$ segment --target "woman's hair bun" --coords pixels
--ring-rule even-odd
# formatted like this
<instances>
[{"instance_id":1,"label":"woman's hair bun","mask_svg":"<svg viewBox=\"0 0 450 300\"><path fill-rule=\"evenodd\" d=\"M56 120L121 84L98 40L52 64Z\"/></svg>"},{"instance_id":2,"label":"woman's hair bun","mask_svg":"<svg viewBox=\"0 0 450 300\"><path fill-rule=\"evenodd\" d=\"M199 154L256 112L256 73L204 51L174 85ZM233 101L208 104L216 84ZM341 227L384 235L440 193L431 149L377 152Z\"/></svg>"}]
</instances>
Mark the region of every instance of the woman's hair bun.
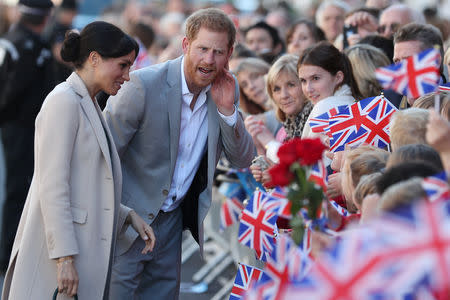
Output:
<instances>
[{"instance_id":1,"label":"woman's hair bun","mask_svg":"<svg viewBox=\"0 0 450 300\"><path fill-rule=\"evenodd\" d=\"M72 62L76 61L79 57L80 49L80 40L81 40L79 32L75 30L71 30L66 32L65 39L62 46L60 54L62 59L67 62Z\"/></svg>"}]
</instances>

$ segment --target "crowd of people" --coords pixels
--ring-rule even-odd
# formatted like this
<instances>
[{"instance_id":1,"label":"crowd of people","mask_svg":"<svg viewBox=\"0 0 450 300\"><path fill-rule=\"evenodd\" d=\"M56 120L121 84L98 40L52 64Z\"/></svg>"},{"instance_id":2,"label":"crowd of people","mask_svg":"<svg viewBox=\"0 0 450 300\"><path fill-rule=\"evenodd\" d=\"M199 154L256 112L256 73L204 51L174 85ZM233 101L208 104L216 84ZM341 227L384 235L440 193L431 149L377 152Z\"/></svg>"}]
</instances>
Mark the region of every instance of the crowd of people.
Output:
<instances>
[{"instance_id":1,"label":"crowd of people","mask_svg":"<svg viewBox=\"0 0 450 300\"><path fill-rule=\"evenodd\" d=\"M79 3L75 0L62 0L56 8L51 0L19 0L17 6L0 5L0 124L6 171L6 193L1 226L0 271L6 274L2 299L47 299L55 288L68 296L78 295L83 299L124 299L131 296L164 299L179 299L182 230L189 229L203 251L203 221L210 207L217 161L224 157L235 168L249 168L255 179L268 188L273 188L268 169L279 162L278 149L288 139L320 137L327 145L329 138L311 129L310 120L339 106L352 104L366 98L382 95L398 109L390 123L390 146L386 148L364 145L326 154L325 163L328 168L327 196L352 214L344 218L329 207L330 228L338 232L416 199L423 193L416 180L450 170L450 97L448 90L412 97L384 88L376 78L374 70L403 60L430 48L437 48L440 55L439 85L446 86L450 67L450 21L440 17L438 7L421 11L394 0L351 1L331 0L318 1L299 11L284 2L275 3L267 10L262 6L252 13L240 12L229 3L209 9L175 0L167 2L165 8L154 3L133 2L107 7L97 20L80 28L72 28ZM334 238L317 235L312 247L318 256Z\"/></svg>"}]
</instances>

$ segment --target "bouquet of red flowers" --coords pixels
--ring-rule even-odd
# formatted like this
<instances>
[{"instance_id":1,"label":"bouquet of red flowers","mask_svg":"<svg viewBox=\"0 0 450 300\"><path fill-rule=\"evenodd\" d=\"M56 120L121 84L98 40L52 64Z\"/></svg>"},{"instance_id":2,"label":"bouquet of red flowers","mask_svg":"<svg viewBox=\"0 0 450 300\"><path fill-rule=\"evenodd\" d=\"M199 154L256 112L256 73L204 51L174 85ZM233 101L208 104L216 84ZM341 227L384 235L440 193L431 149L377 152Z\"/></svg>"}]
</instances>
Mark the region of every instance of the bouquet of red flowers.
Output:
<instances>
[{"instance_id":1,"label":"bouquet of red flowers","mask_svg":"<svg viewBox=\"0 0 450 300\"><path fill-rule=\"evenodd\" d=\"M321 142L320 138L307 138L303 139L297 138L293 138L282 145L278 151L279 163L268 170L271 177L270 185L277 186L288 186L288 192L287 197L291 204L291 209L292 217L290 224L293 230L293 239L298 245L302 241L305 230L304 221L302 215L298 213L303 207L307 209L308 218L314 222L320 213L323 197L323 190L313 182L308 180L308 173L312 165L322 159L323 151L328 148Z\"/></svg>"}]
</instances>

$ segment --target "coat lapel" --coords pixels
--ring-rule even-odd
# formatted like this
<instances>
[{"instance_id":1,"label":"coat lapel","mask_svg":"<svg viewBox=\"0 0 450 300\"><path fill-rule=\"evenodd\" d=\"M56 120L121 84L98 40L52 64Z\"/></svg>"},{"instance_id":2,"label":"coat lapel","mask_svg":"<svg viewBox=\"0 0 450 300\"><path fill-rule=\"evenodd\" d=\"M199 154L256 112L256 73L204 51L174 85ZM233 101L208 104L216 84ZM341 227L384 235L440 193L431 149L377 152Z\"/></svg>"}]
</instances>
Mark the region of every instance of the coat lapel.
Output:
<instances>
[{"instance_id":1,"label":"coat lapel","mask_svg":"<svg viewBox=\"0 0 450 300\"><path fill-rule=\"evenodd\" d=\"M177 157L180 133L181 113L181 103L182 99L181 90L181 57L171 63L169 67L167 78L167 82L169 86L167 97L167 104L169 119L169 125L170 129L169 133L170 143L170 155L171 161L170 168L171 166L170 177L172 179Z\"/></svg>"},{"instance_id":2,"label":"coat lapel","mask_svg":"<svg viewBox=\"0 0 450 300\"><path fill-rule=\"evenodd\" d=\"M94 103L90 97L86 87L84 83L81 79L76 73L72 73L66 81L71 85L74 90L81 98L80 104L88 119L93 129L95 135L100 146L102 152L112 175L111 158L106 138L105 131L101 123L100 118L96 110Z\"/></svg>"}]
</instances>

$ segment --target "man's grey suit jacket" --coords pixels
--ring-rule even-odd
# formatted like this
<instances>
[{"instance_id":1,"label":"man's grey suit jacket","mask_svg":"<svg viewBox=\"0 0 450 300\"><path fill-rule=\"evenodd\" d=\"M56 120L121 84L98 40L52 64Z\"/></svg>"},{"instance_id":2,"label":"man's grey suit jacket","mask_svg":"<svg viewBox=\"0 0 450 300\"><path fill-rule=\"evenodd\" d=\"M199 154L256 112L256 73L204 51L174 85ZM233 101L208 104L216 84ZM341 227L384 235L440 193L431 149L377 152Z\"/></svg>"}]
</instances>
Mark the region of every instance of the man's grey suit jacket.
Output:
<instances>
[{"instance_id":1,"label":"man's grey suit jacket","mask_svg":"<svg viewBox=\"0 0 450 300\"><path fill-rule=\"evenodd\" d=\"M154 220L169 192L177 157L180 131L181 109L181 65L182 57L130 73L130 81L124 84L117 95L109 98L104 115L114 139L122 163L123 179L123 192L122 203L133 209L141 216L148 219L150 223ZM203 240L203 222L211 203L211 194L214 172L222 151L233 166L241 168L250 166L254 153L254 146L251 138L245 129L243 119L238 115L236 124L231 128L219 115L215 103L207 92L208 128L207 151L193 182L182 203L184 228L189 228L202 250ZM136 231L128 229L119 236L116 251L117 256L125 252L131 245L137 236ZM238 108L238 87L236 81L235 103Z\"/></svg>"}]
</instances>

